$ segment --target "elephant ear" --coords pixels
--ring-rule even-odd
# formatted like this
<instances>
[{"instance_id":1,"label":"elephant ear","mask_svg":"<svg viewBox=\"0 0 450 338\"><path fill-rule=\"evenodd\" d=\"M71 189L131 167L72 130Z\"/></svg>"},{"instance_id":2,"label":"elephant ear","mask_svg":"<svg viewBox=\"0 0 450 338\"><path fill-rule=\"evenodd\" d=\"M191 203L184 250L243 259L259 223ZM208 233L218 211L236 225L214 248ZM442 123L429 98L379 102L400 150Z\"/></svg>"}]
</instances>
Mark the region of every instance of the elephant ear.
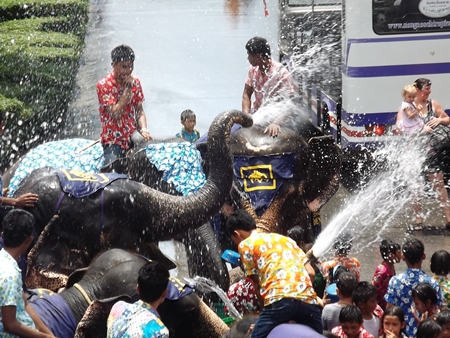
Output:
<instances>
[{"instance_id":1,"label":"elephant ear","mask_svg":"<svg viewBox=\"0 0 450 338\"><path fill-rule=\"evenodd\" d=\"M89 267L84 267L86 268L81 268L76 270L72 272L68 278L66 285L66 288L72 287L75 283L77 283L82 279Z\"/></svg>"},{"instance_id":2,"label":"elephant ear","mask_svg":"<svg viewBox=\"0 0 450 338\"><path fill-rule=\"evenodd\" d=\"M96 300L91 303L85 313L81 320L78 324L75 333L74 338L90 338L107 337L107 320L111 309L115 303L121 300L128 302L132 302L132 300L127 294L119 296L101 300Z\"/></svg>"}]
</instances>

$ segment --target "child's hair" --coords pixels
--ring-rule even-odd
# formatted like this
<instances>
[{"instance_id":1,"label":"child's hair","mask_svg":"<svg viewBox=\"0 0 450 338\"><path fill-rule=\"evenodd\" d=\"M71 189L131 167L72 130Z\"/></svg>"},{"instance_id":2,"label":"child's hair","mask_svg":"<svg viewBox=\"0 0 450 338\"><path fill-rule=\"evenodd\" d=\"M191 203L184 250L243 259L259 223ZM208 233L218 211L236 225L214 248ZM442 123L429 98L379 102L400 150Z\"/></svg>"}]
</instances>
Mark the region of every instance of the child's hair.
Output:
<instances>
[{"instance_id":1,"label":"child's hair","mask_svg":"<svg viewBox=\"0 0 450 338\"><path fill-rule=\"evenodd\" d=\"M441 311L435 315L435 319L437 323L438 323L442 326L448 324L450 324L450 310L443 310Z\"/></svg>"},{"instance_id":2,"label":"child's hair","mask_svg":"<svg viewBox=\"0 0 450 338\"><path fill-rule=\"evenodd\" d=\"M256 36L252 38L247 42L245 47L248 53L252 55L259 55L265 57L270 57L271 53L270 45L266 39L261 37Z\"/></svg>"},{"instance_id":3,"label":"child's hair","mask_svg":"<svg viewBox=\"0 0 450 338\"><path fill-rule=\"evenodd\" d=\"M134 52L132 48L126 45L122 45L115 47L111 52L111 59L113 63L115 63L123 61L133 61L135 60L135 56Z\"/></svg>"},{"instance_id":4,"label":"child's hair","mask_svg":"<svg viewBox=\"0 0 450 338\"><path fill-rule=\"evenodd\" d=\"M327 338L339 338L339 337L328 331L323 331L322 335Z\"/></svg>"},{"instance_id":5,"label":"child's hair","mask_svg":"<svg viewBox=\"0 0 450 338\"><path fill-rule=\"evenodd\" d=\"M368 302L370 298L376 296L377 294L377 287L376 287L370 283L365 281L363 281L358 283L352 294L352 302L357 305L361 302L364 303L364 304Z\"/></svg>"},{"instance_id":6,"label":"child's hair","mask_svg":"<svg viewBox=\"0 0 450 338\"><path fill-rule=\"evenodd\" d=\"M431 305L436 305L438 301L437 293L436 292L434 288L429 284L425 282L422 282L415 286L412 291L412 296L417 298L422 302L426 304L427 304L428 300L431 302Z\"/></svg>"},{"instance_id":7,"label":"child's hair","mask_svg":"<svg viewBox=\"0 0 450 338\"><path fill-rule=\"evenodd\" d=\"M380 248L380 252L383 259L384 260L388 260L390 254L394 254L398 251L402 249L401 248L400 244L394 241L387 239L385 239L381 241Z\"/></svg>"},{"instance_id":8,"label":"child's hair","mask_svg":"<svg viewBox=\"0 0 450 338\"><path fill-rule=\"evenodd\" d=\"M230 235L236 230L238 230L251 231L256 229L256 225L255 221L251 215L246 211L242 209L238 209L230 215L227 221L227 229Z\"/></svg>"},{"instance_id":9,"label":"child's hair","mask_svg":"<svg viewBox=\"0 0 450 338\"><path fill-rule=\"evenodd\" d=\"M299 247L301 242L305 242L305 231L303 227L299 226L295 226L293 227L287 231L287 237L288 237L294 240Z\"/></svg>"},{"instance_id":10,"label":"child's hair","mask_svg":"<svg viewBox=\"0 0 450 338\"><path fill-rule=\"evenodd\" d=\"M442 329L441 325L431 318L427 318L419 324L415 338L437 338L442 331Z\"/></svg>"},{"instance_id":11,"label":"child's hair","mask_svg":"<svg viewBox=\"0 0 450 338\"><path fill-rule=\"evenodd\" d=\"M181 117L181 122L185 122L188 119L192 117L196 117L195 113L192 110L188 109L186 110L184 110L181 114L180 119Z\"/></svg>"},{"instance_id":12,"label":"child's hair","mask_svg":"<svg viewBox=\"0 0 450 338\"><path fill-rule=\"evenodd\" d=\"M339 315L339 320L342 326L342 323L349 323L356 322L362 324L363 322L363 316L361 311L357 306L353 305L349 305L342 308Z\"/></svg>"},{"instance_id":13,"label":"child's hair","mask_svg":"<svg viewBox=\"0 0 450 338\"><path fill-rule=\"evenodd\" d=\"M408 263L413 264L419 263L422 258L423 258L424 252L424 246L423 242L417 239L413 238L412 239L408 239L403 245L402 250L404 256Z\"/></svg>"},{"instance_id":14,"label":"child's hair","mask_svg":"<svg viewBox=\"0 0 450 338\"><path fill-rule=\"evenodd\" d=\"M158 300L162 296L163 292L167 289L168 284L170 275L168 270L160 263L156 261L151 261L146 264L139 270L138 281L140 299L148 303Z\"/></svg>"},{"instance_id":15,"label":"child's hair","mask_svg":"<svg viewBox=\"0 0 450 338\"><path fill-rule=\"evenodd\" d=\"M444 250L440 250L433 253L433 254L430 261L430 268L433 273L437 275L444 276L446 276L450 271L450 253Z\"/></svg>"},{"instance_id":16,"label":"child's hair","mask_svg":"<svg viewBox=\"0 0 450 338\"><path fill-rule=\"evenodd\" d=\"M355 288L357 284L356 276L353 273L344 271L339 274L337 279L336 282L336 286L339 290L342 295L342 296L347 298L352 296L352 293Z\"/></svg>"},{"instance_id":17,"label":"child's hair","mask_svg":"<svg viewBox=\"0 0 450 338\"><path fill-rule=\"evenodd\" d=\"M401 323L405 322L405 316L404 312L401 307L397 306L391 306L384 311L382 323L383 323L384 319L386 316L390 316L397 317L400 321Z\"/></svg>"},{"instance_id":18,"label":"child's hair","mask_svg":"<svg viewBox=\"0 0 450 338\"><path fill-rule=\"evenodd\" d=\"M344 272L350 272L350 270L346 267L342 265L336 265L336 266L330 269L328 273L328 278L329 284L331 284L336 283L339 278L340 274Z\"/></svg>"},{"instance_id":19,"label":"child's hair","mask_svg":"<svg viewBox=\"0 0 450 338\"><path fill-rule=\"evenodd\" d=\"M251 332L249 332L250 326L255 323L259 316L249 315L243 318L236 323L230 330L226 335L225 337L230 338L248 338L251 336Z\"/></svg>"},{"instance_id":20,"label":"child's hair","mask_svg":"<svg viewBox=\"0 0 450 338\"><path fill-rule=\"evenodd\" d=\"M16 248L23 244L27 238L32 235L35 227L35 219L34 215L27 211L22 209L14 209L9 211L3 220L2 224L2 228L3 242L5 247L12 248Z\"/></svg>"},{"instance_id":21,"label":"child's hair","mask_svg":"<svg viewBox=\"0 0 450 338\"><path fill-rule=\"evenodd\" d=\"M416 94L417 90L417 87L413 84L408 84L410 85L406 85L402 90L402 97L403 97L407 94Z\"/></svg>"},{"instance_id":22,"label":"child's hair","mask_svg":"<svg viewBox=\"0 0 450 338\"><path fill-rule=\"evenodd\" d=\"M345 256L348 254L352 247L352 243L353 237L350 233L344 233L346 232L339 234L333 245L333 249L335 249L335 253L340 256Z\"/></svg>"}]
</instances>

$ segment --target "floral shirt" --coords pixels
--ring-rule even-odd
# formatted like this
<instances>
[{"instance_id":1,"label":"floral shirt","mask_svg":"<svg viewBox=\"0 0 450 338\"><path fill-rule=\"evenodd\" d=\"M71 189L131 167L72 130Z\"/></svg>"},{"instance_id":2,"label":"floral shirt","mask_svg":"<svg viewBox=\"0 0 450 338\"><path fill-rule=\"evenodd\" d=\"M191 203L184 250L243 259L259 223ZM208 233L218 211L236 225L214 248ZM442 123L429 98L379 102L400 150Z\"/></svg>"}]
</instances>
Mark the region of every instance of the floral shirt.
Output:
<instances>
[{"instance_id":1,"label":"floral shirt","mask_svg":"<svg viewBox=\"0 0 450 338\"><path fill-rule=\"evenodd\" d=\"M336 326L338 327L333 328L331 332L335 335L341 338L347 338L347 336L342 329L342 327L340 326ZM358 338L373 338L375 337L361 327L360 332Z\"/></svg>"},{"instance_id":2,"label":"floral shirt","mask_svg":"<svg viewBox=\"0 0 450 338\"><path fill-rule=\"evenodd\" d=\"M271 58L271 64L266 76L263 76L259 70L259 66L253 66L249 69L245 84L253 88L255 99L253 107L255 113L267 99L277 96L294 94L295 88L294 83L291 75L287 69L280 63L276 62Z\"/></svg>"},{"instance_id":3,"label":"floral shirt","mask_svg":"<svg viewBox=\"0 0 450 338\"><path fill-rule=\"evenodd\" d=\"M372 280L372 284L377 287L377 300L378 304L383 308L381 309L386 309L386 301L384 300L384 296L388 287L389 282L391 278L395 275L395 269L393 272L389 267L388 263L383 261L375 270Z\"/></svg>"},{"instance_id":4,"label":"floral shirt","mask_svg":"<svg viewBox=\"0 0 450 338\"><path fill-rule=\"evenodd\" d=\"M440 291L441 289L442 302L443 310L445 307L450 310L450 281L447 276L440 276L437 275L433 276L434 281L435 280L439 283Z\"/></svg>"},{"instance_id":5,"label":"floral shirt","mask_svg":"<svg viewBox=\"0 0 450 338\"><path fill-rule=\"evenodd\" d=\"M111 105L117 104L123 92L115 78L112 71L110 74L99 81L96 85L99 104L99 111L102 128L101 133L101 144L116 144L127 150L130 148L130 139L132 134L136 129L137 124L136 120L137 106L144 100L144 96L140 82L138 78L134 76L134 81L132 89L132 97L124 108L124 112L117 121L110 114L107 107Z\"/></svg>"},{"instance_id":6,"label":"floral shirt","mask_svg":"<svg viewBox=\"0 0 450 338\"><path fill-rule=\"evenodd\" d=\"M406 325L405 332L407 336L414 336L417 330L418 325L411 311L411 305L413 304L412 295L412 289L421 282L426 282L433 286L438 295L438 305L441 305L441 296L439 286L437 282L420 269L413 269L409 268L403 273L392 277L389 283L387 291L384 297L385 302L400 306L403 310L405 314Z\"/></svg>"},{"instance_id":7,"label":"floral shirt","mask_svg":"<svg viewBox=\"0 0 450 338\"><path fill-rule=\"evenodd\" d=\"M169 331L162 322L156 310L152 308L149 304L140 300L132 304L121 301L117 302L112 308L107 321L107 338L169 338Z\"/></svg>"},{"instance_id":8,"label":"floral shirt","mask_svg":"<svg viewBox=\"0 0 450 338\"><path fill-rule=\"evenodd\" d=\"M16 306L16 319L29 328L36 329L34 322L25 310L25 303L22 296L22 280L21 271L16 261L12 256L3 249L0 252L0 307L9 306ZM3 328L2 315L0 310L0 337L5 338L18 337L4 332Z\"/></svg>"},{"instance_id":9,"label":"floral shirt","mask_svg":"<svg viewBox=\"0 0 450 338\"><path fill-rule=\"evenodd\" d=\"M246 277L238 282L231 285L227 293L228 298L230 299L236 309L243 315L247 314L252 313L258 309L258 301L253 281L250 277Z\"/></svg>"},{"instance_id":10,"label":"floral shirt","mask_svg":"<svg viewBox=\"0 0 450 338\"><path fill-rule=\"evenodd\" d=\"M292 239L275 233L260 233L253 231L251 235L240 243L238 247L245 273L248 275L258 275L260 284L260 293L264 300L264 307L284 298L294 298L310 304L317 304L316 295L312 283L306 270L304 264L307 259L305 254L296 244Z\"/></svg>"},{"instance_id":11,"label":"floral shirt","mask_svg":"<svg viewBox=\"0 0 450 338\"><path fill-rule=\"evenodd\" d=\"M340 265L344 266L350 270L355 275L358 283L360 281L361 267L361 265L359 261L355 258L337 256L332 260L330 260L322 263L322 267L323 273L328 282L330 268L331 269L335 267L335 266Z\"/></svg>"},{"instance_id":12,"label":"floral shirt","mask_svg":"<svg viewBox=\"0 0 450 338\"><path fill-rule=\"evenodd\" d=\"M175 137L184 139L185 140L191 143L193 143L199 139L200 138L200 134L198 130L194 128L192 132L193 133L189 133L184 129L186 128L182 128L181 132L176 134L176 136Z\"/></svg>"}]
</instances>

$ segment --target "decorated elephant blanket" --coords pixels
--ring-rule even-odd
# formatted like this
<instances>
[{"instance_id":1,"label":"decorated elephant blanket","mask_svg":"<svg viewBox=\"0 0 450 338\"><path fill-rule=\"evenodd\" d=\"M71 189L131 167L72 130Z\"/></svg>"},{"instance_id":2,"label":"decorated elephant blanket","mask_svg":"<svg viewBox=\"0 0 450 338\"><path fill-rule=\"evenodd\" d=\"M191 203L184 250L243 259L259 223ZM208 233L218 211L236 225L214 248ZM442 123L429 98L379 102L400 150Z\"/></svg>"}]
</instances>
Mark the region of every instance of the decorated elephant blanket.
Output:
<instances>
[{"instance_id":1,"label":"decorated elephant blanket","mask_svg":"<svg viewBox=\"0 0 450 338\"><path fill-rule=\"evenodd\" d=\"M30 150L22 159L14 175L10 180L8 196L12 196L17 189L21 181L34 170L43 167L65 168L71 170L75 170L86 173L98 173L103 165L103 147L99 144L93 144L93 140L81 139L75 138L50 142L42 144ZM200 154L195 145L185 142L175 142L171 143L157 143L148 145L145 149L148 160L159 170L164 172L163 179L169 183L173 184L176 190L184 195L190 194L200 189L206 183L206 178L202 170Z\"/></svg>"},{"instance_id":2,"label":"decorated elephant blanket","mask_svg":"<svg viewBox=\"0 0 450 338\"><path fill-rule=\"evenodd\" d=\"M78 323L76 321L71 310L64 299L59 295L49 290L43 289L35 289L29 291L31 295L28 300L30 304L40 318L56 337L73 337Z\"/></svg>"}]
</instances>

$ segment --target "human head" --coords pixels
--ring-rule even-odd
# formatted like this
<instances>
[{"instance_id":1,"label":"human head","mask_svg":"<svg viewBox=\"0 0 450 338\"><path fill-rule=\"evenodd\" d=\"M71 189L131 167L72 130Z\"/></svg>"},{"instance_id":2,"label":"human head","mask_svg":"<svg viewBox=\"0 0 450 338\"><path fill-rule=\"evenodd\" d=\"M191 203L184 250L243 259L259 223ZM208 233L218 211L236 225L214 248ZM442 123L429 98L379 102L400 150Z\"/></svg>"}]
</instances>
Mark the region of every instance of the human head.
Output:
<instances>
[{"instance_id":1,"label":"human head","mask_svg":"<svg viewBox=\"0 0 450 338\"><path fill-rule=\"evenodd\" d=\"M293 227L287 231L287 237L293 239L300 248L305 251L304 247L305 245L305 231L303 227L299 226L295 226Z\"/></svg>"},{"instance_id":2,"label":"human head","mask_svg":"<svg viewBox=\"0 0 450 338\"><path fill-rule=\"evenodd\" d=\"M2 235L5 248L17 248L23 244L28 242L28 246L24 249L26 250L32 241L32 235L34 230L35 224L35 219L33 215L29 212L22 209L12 209L4 218L2 224Z\"/></svg>"},{"instance_id":3,"label":"human head","mask_svg":"<svg viewBox=\"0 0 450 338\"><path fill-rule=\"evenodd\" d=\"M245 49L246 48L248 54L253 55L258 55L262 57L269 58L271 55L271 51L270 46L267 40L266 39L261 37L256 36L252 38L246 43Z\"/></svg>"},{"instance_id":4,"label":"human head","mask_svg":"<svg viewBox=\"0 0 450 338\"><path fill-rule=\"evenodd\" d=\"M160 263L156 261L151 261L146 264L139 270L138 283L138 292L142 301L149 303L154 302L161 298L165 297L170 275L168 270Z\"/></svg>"},{"instance_id":5,"label":"human head","mask_svg":"<svg viewBox=\"0 0 450 338\"><path fill-rule=\"evenodd\" d=\"M418 90L417 91L416 96L417 94L418 99L428 99L429 96L431 92L431 84L432 84L430 80L425 78L418 78L414 83L414 84Z\"/></svg>"},{"instance_id":6,"label":"human head","mask_svg":"<svg viewBox=\"0 0 450 338\"><path fill-rule=\"evenodd\" d=\"M196 116L194 112L192 110L188 109L182 112L180 117L181 121L181 123L184 127L187 132L192 132L196 124Z\"/></svg>"},{"instance_id":7,"label":"human head","mask_svg":"<svg viewBox=\"0 0 450 338\"><path fill-rule=\"evenodd\" d=\"M230 236L233 241L238 244L249 235L252 231L256 229L256 225L255 221L249 213L242 209L238 209L232 213L229 217L227 221L227 229Z\"/></svg>"},{"instance_id":8,"label":"human head","mask_svg":"<svg viewBox=\"0 0 450 338\"><path fill-rule=\"evenodd\" d=\"M393 333L397 337L401 337L401 333L403 329L404 329L406 325L404 312L401 307L397 306L391 306L385 310L383 316L382 321L382 325L385 336L389 332Z\"/></svg>"},{"instance_id":9,"label":"human head","mask_svg":"<svg viewBox=\"0 0 450 338\"><path fill-rule=\"evenodd\" d=\"M225 337L230 338L247 338L251 337L250 325L255 324L255 323L259 316L249 315L243 318L236 323L230 330Z\"/></svg>"},{"instance_id":10,"label":"human head","mask_svg":"<svg viewBox=\"0 0 450 338\"><path fill-rule=\"evenodd\" d=\"M450 271L450 253L444 250L441 250L434 252L430 260L430 268L432 272L436 275L443 276L447 276L447 275Z\"/></svg>"},{"instance_id":11,"label":"human head","mask_svg":"<svg viewBox=\"0 0 450 338\"><path fill-rule=\"evenodd\" d=\"M350 306L346 306L342 308L339 315L339 319L342 329L348 338L354 338L358 337L361 330L361 327L363 323L363 316L360 310L357 306L351 305Z\"/></svg>"},{"instance_id":12,"label":"human head","mask_svg":"<svg viewBox=\"0 0 450 338\"><path fill-rule=\"evenodd\" d=\"M400 244L394 241L387 239L385 239L381 241L380 248L380 252L382 257L384 261L387 261L392 263L396 263L400 261L401 257L401 248Z\"/></svg>"},{"instance_id":13,"label":"human head","mask_svg":"<svg viewBox=\"0 0 450 338\"><path fill-rule=\"evenodd\" d=\"M126 45L122 45L115 47L111 52L111 60L113 63L117 63L123 61L130 61L134 62L135 60L135 56L134 52L132 48Z\"/></svg>"},{"instance_id":14,"label":"human head","mask_svg":"<svg viewBox=\"0 0 450 338\"><path fill-rule=\"evenodd\" d=\"M420 312L423 313L427 312L429 308L437 305L438 299L435 289L429 284L425 282L422 282L415 286L412 291L412 298L415 304L416 309Z\"/></svg>"},{"instance_id":15,"label":"human head","mask_svg":"<svg viewBox=\"0 0 450 338\"><path fill-rule=\"evenodd\" d=\"M409 239L404 243L402 247L402 251L403 257L407 264L410 263L408 264L414 265L422 262L422 261L425 257L424 250L424 246L423 242L417 239L413 238Z\"/></svg>"},{"instance_id":16,"label":"human head","mask_svg":"<svg viewBox=\"0 0 450 338\"><path fill-rule=\"evenodd\" d=\"M322 335L327 338L339 338L339 337L328 331L323 331L323 334Z\"/></svg>"},{"instance_id":17,"label":"human head","mask_svg":"<svg viewBox=\"0 0 450 338\"><path fill-rule=\"evenodd\" d=\"M134 68L134 64L135 56L134 51L129 46L123 45L114 48L111 53L111 60L112 60L111 64L113 68L114 77L119 84L122 85L124 84L126 79L130 76Z\"/></svg>"},{"instance_id":18,"label":"human head","mask_svg":"<svg viewBox=\"0 0 450 338\"><path fill-rule=\"evenodd\" d=\"M350 251L352 247L352 244L353 236L349 233L344 232L344 233L339 234L335 241L333 245L333 249L335 249L335 254L338 256L347 256Z\"/></svg>"},{"instance_id":19,"label":"human head","mask_svg":"<svg viewBox=\"0 0 450 338\"><path fill-rule=\"evenodd\" d=\"M450 338L450 310L443 310L434 316L437 323L441 325L442 329L442 331L440 335L439 334L439 338Z\"/></svg>"},{"instance_id":20,"label":"human head","mask_svg":"<svg viewBox=\"0 0 450 338\"><path fill-rule=\"evenodd\" d=\"M346 267L342 265L336 265L336 266L329 270L328 280L330 284L335 283L336 283L339 278L340 274L344 272L350 272L350 270Z\"/></svg>"},{"instance_id":21,"label":"human head","mask_svg":"<svg viewBox=\"0 0 450 338\"><path fill-rule=\"evenodd\" d=\"M402 96L405 102L413 103L415 99L417 92L417 88L413 85L409 84L411 85L406 85L402 90Z\"/></svg>"},{"instance_id":22,"label":"human head","mask_svg":"<svg viewBox=\"0 0 450 338\"><path fill-rule=\"evenodd\" d=\"M352 302L364 313L372 313L375 309L377 305L377 288L369 282L363 281L358 283L352 294Z\"/></svg>"},{"instance_id":23,"label":"human head","mask_svg":"<svg viewBox=\"0 0 450 338\"><path fill-rule=\"evenodd\" d=\"M356 276L353 273L344 271L338 275L338 277L336 281L336 286L339 292L342 297L347 298L352 297L353 290L354 290L357 284Z\"/></svg>"},{"instance_id":24,"label":"human head","mask_svg":"<svg viewBox=\"0 0 450 338\"><path fill-rule=\"evenodd\" d=\"M415 338L437 338L440 334L442 330L442 327L435 320L431 318L427 318L419 324Z\"/></svg>"},{"instance_id":25,"label":"human head","mask_svg":"<svg viewBox=\"0 0 450 338\"><path fill-rule=\"evenodd\" d=\"M431 86L432 83L431 80L424 78L419 78L415 80L414 84L417 89L422 90L427 86Z\"/></svg>"}]
</instances>

